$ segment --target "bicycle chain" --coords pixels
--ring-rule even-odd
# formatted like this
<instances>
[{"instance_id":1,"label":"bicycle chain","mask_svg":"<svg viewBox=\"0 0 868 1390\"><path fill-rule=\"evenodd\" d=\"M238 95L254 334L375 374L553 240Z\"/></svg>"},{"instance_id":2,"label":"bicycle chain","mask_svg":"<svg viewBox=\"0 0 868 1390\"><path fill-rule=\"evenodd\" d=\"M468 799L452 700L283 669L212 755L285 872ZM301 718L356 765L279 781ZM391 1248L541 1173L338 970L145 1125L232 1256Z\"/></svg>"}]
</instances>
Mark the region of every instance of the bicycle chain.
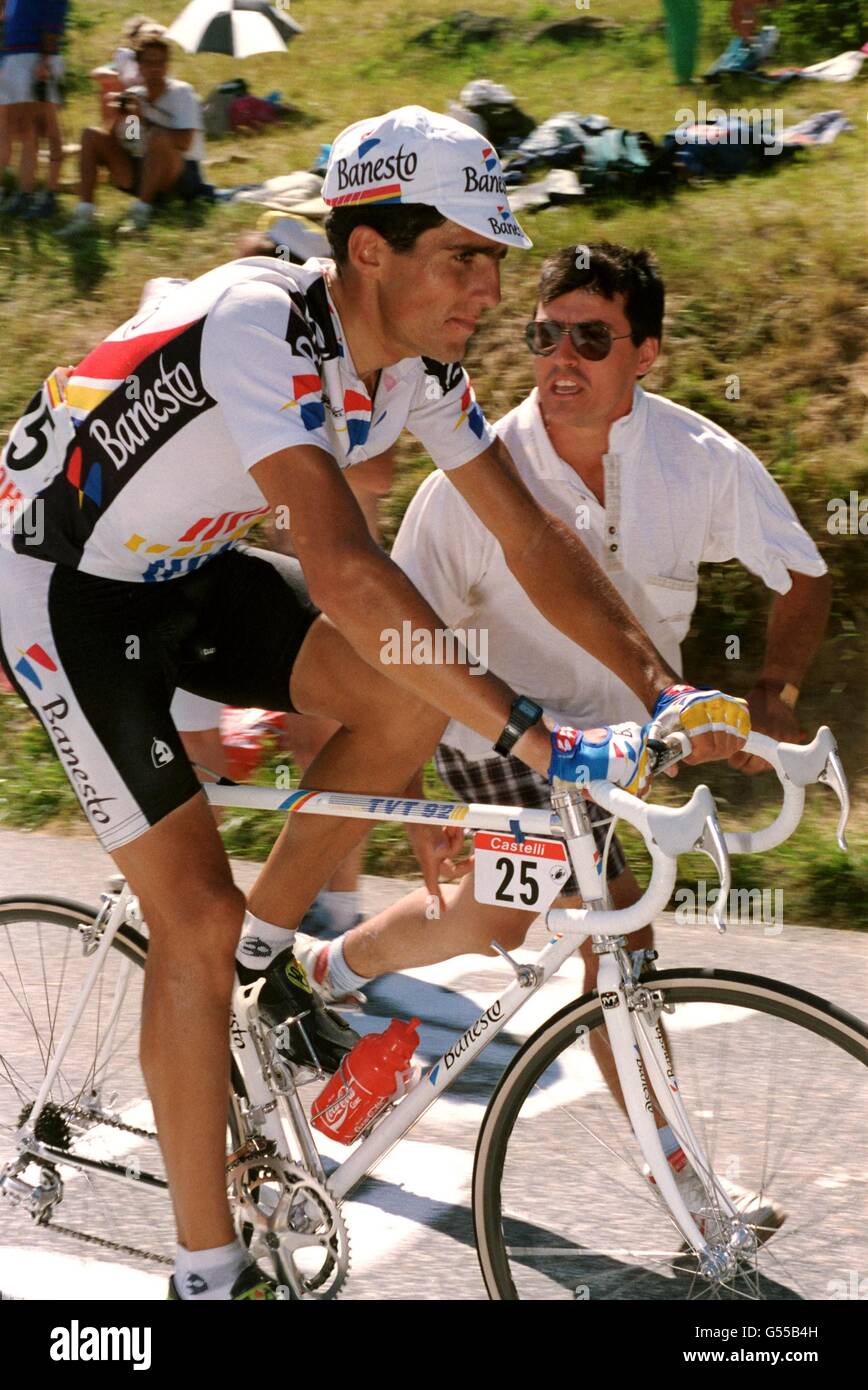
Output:
<instances>
[{"instance_id":1,"label":"bicycle chain","mask_svg":"<svg viewBox=\"0 0 868 1390\"><path fill-rule=\"evenodd\" d=\"M99 1124L103 1124L126 1131L140 1138L158 1140L158 1134L129 1125L120 1120L110 1116L95 1112L73 1104L68 1104L57 1108L63 1111Z\"/></svg>"},{"instance_id":2,"label":"bicycle chain","mask_svg":"<svg viewBox=\"0 0 868 1390\"><path fill-rule=\"evenodd\" d=\"M108 1249L167 1266L174 1266L174 1259L146 1251L101 1237L97 1237L53 1222L50 1218L40 1223L42 1227L68 1236L81 1242L96 1245L102 1248Z\"/></svg>"},{"instance_id":3,"label":"bicycle chain","mask_svg":"<svg viewBox=\"0 0 868 1390\"><path fill-rule=\"evenodd\" d=\"M84 1243L120 1253L165 1266L174 1266L174 1261L171 1257L163 1256L103 1237L98 1237L55 1222L49 1216L39 1223L42 1227ZM131 1126L107 1116L101 1122L144 1138L158 1139L157 1134ZM239 1166L250 1159L251 1155L242 1153L235 1156L226 1166L227 1177ZM62 1110L83 1118L94 1118L93 1112L87 1111L81 1106L65 1105ZM295 1166L315 1181L319 1181L306 1165L296 1164ZM349 1235L345 1233L348 1260L349 1256ZM260 1155L266 1163L268 1155L264 1153Z\"/></svg>"},{"instance_id":4,"label":"bicycle chain","mask_svg":"<svg viewBox=\"0 0 868 1390\"><path fill-rule=\"evenodd\" d=\"M163 1265L173 1266L174 1262L172 1258L164 1256L106 1238L94 1236L88 1233L54 1222L50 1214L40 1223L42 1227L67 1236L81 1242ZM107 1115L96 1115L93 1111L72 1103L57 1107L65 1114L123 1130L141 1138L159 1140L156 1133L126 1124L122 1121Z\"/></svg>"}]
</instances>

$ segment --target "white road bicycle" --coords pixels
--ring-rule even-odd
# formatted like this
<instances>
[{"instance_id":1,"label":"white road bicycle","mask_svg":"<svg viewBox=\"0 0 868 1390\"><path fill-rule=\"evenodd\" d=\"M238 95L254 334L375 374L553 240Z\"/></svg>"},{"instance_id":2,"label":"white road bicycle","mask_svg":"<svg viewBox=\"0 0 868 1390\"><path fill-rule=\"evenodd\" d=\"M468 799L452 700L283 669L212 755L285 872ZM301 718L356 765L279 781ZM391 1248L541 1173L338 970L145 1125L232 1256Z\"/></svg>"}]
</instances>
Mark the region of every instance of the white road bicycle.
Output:
<instances>
[{"instance_id":1,"label":"white road bicycle","mask_svg":"<svg viewBox=\"0 0 868 1390\"><path fill-rule=\"evenodd\" d=\"M324 1083L314 1067L288 1066L278 1053L279 1033L257 1015L260 983L235 989L232 1010L227 1182L238 1232L291 1299L334 1298L349 1274L349 1246L341 1203L590 937L600 959L597 988L557 1009L517 1050L492 1094L478 1133L472 1184L473 1221L484 1285L491 1299L824 1299L864 1265L868 1236L864 1071L868 1056L868 1028L850 1014L800 988L728 969L658 968L656 952L629 952L627 939L665 909L675 884L677 855L700 848L713 858L727 903L730 853L759 853L783 842L799 824L808 784L831 785L841 805L837 834L841 849L850 801L833 734L824 726L808 746L786 745L752 733L745 747L770 761L783 785L783 804L775 822L757 832L722 832L709 788L700 785L681 809L651 805L602 780L587 787L596 802L640 831L651 859L652 875L641 901L619 912L605 907L605 877L582 797L564 782L552 789L552 811L223 785L206 788L215 804L425 824L438 820L501 837L499 897L527 911L550 864L541 847L564 846L554 876L574 870L586 908L548 911L549 942L518 961L500 949L507 986L348 1151L320 1136L308 1123L309 1102ZM0 1062L0 1192L41 1228L95 1244L108 1259L172 1263L174 1228L152 1115L136 1054L147 928L126 885L104 895L100 910L43 896L0 899L0 981L4 998ZM661 1114L678 1138L704 1194L688 1208L657 1135ZM787 1217L772 1237L751 1225L738 1192L771 1197ZM686 736L674 734L655 771L690 752ZM617 1071L626 1115L597 1064L607 1059ZM304 1016L280 1026L304 1029Z\"/></svg>"}]
</instances>

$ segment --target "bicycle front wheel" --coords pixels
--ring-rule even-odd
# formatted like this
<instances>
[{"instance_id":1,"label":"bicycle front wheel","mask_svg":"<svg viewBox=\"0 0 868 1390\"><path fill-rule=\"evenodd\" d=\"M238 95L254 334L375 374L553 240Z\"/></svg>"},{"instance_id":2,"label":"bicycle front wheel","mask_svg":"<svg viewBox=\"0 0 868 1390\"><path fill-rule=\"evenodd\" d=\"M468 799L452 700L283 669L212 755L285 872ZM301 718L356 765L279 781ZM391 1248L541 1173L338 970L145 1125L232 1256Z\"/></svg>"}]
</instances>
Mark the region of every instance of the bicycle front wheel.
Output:
<instances>
[{"instance_id":1,"label":"bicycle front wheel","mask_svg":"<svg viewBox=\"0 0 868 1390\"><path fill-rule=\"evenodd\" d=\"M716 1176L733 1197L749 1192L786 1214L782 1225L723 1281L701 1277L657 1191L643 1174L642 1156L626 1117L605 1083L598 1063L612 1058L598 996L592 993L568 1005L539 1029L516 1055L491 1099L478 1139L473 1180L474 1223L483 1278L491 1299L650 1300L723 1299L830 1299L844 1297L868 1255L868 1138L864 1121L868 1028L826 1001L784 984L736 972L697 969L659 972L648 979L648 987L661 991L667 1012L662 1015L686 1111Z\"/></svg>"}]
</instances>

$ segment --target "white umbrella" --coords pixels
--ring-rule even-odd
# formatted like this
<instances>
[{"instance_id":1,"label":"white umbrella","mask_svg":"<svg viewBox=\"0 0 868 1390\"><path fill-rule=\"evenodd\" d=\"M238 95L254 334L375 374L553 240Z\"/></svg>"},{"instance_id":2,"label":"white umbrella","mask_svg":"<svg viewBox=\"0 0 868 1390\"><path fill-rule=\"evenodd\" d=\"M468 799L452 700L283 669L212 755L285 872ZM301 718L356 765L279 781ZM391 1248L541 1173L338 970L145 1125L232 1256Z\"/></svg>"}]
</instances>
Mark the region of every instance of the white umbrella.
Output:
<instances>
[{"instance_id":1,"label":"white umbrella","mask_svg":"<svg viewBox=\"0 0 868 1390\"><path fill-rule=\"evenodd\" d=\"M188 52L214 52L244 58L258 53L284 51L288 41L304 30L283 9L264 0L192 0L167 30L166 37L175 41Z\"/></svg>"}]
</instances>

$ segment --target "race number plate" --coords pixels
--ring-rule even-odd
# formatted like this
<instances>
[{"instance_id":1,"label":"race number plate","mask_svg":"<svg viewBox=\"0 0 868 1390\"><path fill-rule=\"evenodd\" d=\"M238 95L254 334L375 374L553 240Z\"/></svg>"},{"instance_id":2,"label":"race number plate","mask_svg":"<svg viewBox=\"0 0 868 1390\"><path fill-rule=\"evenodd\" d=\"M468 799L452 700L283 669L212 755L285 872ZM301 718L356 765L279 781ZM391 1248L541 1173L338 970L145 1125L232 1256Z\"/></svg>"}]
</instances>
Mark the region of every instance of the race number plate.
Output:
<instances>
[{"instance_id":1,"label":"race number plate","mask_svg":"<svg viewBox=\"0 0 868 1390\"><path fill-rule=\"evenodd\" d=\"M570 872L565 846L559 841L529 837L519 842L508 834L479 831L474 835L474 899L481 903L544 913L562 890Z\"/></svg>"}]
</instances>

